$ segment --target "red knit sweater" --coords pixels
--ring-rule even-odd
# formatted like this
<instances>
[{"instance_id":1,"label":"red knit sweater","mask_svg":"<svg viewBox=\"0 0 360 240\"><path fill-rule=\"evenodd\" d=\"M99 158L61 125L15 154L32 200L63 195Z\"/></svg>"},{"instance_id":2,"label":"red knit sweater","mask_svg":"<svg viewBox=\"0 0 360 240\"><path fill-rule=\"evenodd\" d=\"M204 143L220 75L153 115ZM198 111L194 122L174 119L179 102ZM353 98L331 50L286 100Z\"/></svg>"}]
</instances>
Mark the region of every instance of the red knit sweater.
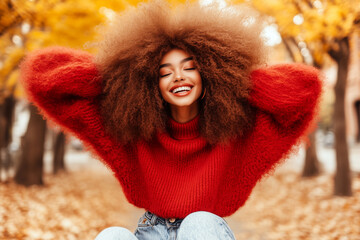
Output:
<instances>
[{"instance_id":1,"label":"red knit sweater","mask_svg":"<svg viewBox=\"0 0 360 240\"><path fill-rule=\"evenodd\" d=\"M203 137L199 136L198 125L199 117L183 125L169 118L169 132L157 134L151 142L140 141L133 145L125 147L105 133L99 112L98 95L102 92L100 76L90 54L80 51L56 47L42 50L29 55L22 65L22 77L24 87L29 97L41 110L44 115L81 139L97 153L118 179L129 202L139 207L144 208L164 218L182 218L195 211L208 211L221 216L229 216L245 203L255 185L263 175L270 171L279 160L284 158L291 148L305 132L313 118L321 90L321 82L318 76L318 71L311 67L299 64L287 65L278 65L256 70L250 75L254 85L249 102L257 108L254 129L245 136L236 138L226 145L210 146Z\"/></svg>"}]
</instances>

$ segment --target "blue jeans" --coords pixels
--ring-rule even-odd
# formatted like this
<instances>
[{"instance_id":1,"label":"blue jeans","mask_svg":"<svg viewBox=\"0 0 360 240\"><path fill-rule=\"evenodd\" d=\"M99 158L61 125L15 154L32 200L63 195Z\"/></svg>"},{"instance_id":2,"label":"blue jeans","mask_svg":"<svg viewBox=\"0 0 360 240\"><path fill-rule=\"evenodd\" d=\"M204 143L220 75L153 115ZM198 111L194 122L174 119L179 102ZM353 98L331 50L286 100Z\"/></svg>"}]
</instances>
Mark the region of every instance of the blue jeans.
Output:
<instances>
[{"instance_id":1,"label":"blue jeans","mask_svg":"<svg viewBox=\"0 0 360 240\"><path fill-rule=\"evenodd\" d=\"M94 239L97 240L194 240L192 239L201 240L236 240L231 230L223 218L208 212L195 212L189 215L184 219L167 219L161 218L147 211L140 219L135 234L124 228L120 227L111 227L104 230Z\"/></svg>"}]
</instances>

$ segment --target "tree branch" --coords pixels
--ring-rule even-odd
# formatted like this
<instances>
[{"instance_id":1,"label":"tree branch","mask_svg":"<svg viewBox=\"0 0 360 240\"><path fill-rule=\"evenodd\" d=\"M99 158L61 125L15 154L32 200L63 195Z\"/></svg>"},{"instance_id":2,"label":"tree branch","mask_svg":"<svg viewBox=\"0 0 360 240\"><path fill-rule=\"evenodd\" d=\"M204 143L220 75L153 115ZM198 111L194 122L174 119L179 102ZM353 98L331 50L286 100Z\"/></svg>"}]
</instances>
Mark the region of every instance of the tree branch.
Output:
<instances>
[{"instance_id":1,"label":"tree branch","mask_svg":"<svg viewBox=\"0 0 360 240\"><path fill-rule=\"evenodd\" d=\"M334 41L334 45L328 50L328 54L335 60L339 60L343 55L344 51L349 51L349 37L347 36L341 39L335 39Z\"/></svg>"},{"instance_id":2,"label":"tree branch","mask_svg":"<svg viewBox=\"0 0 360 240\"><path fill-rule=\"evenodd\" d=\"M290 56L294 63L295 61L296 63L296 59L294 54L289 44L289 42L288 38L282 38L283 40L283 42L287 50L290 55Z\"/></svg>"}]
</instances>

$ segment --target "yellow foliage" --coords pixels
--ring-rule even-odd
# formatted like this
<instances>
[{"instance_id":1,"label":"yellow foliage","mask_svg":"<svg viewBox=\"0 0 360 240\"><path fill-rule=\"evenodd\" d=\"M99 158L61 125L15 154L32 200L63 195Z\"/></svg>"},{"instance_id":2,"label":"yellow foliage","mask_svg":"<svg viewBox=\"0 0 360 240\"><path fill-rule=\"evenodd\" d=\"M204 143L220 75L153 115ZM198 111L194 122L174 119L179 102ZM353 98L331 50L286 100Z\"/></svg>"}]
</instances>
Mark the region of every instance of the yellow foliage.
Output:
<instances>
[{"instance_id":1,"label":"yellow foliage","mask_svg":"<svg viewBox=\"0 0 360 240\"><path fill-rule=\"evenodd\" d=\"M73 47L81 47L84 43L93 39L95 34L94 27L99 24L105 21L105 16L101 15L97 6L89 1L77 1L76 4L72 1L68 1L62 4L58 4L48 12L50 12L49 17L46 18L46 26L42 36L43 43L42 47L50 45L63 45ZM36 29L36 31L40 31L43 29ZM36 41L38 36L35 37L34 41ZM29 38L30 42L34 39Z\"/></svg>"},{"instance_id":2,"label":"yellow foliage","mask_svg":"<svg viewBox=\"0 0 360 240\"><path fill-rule=\"evenodd\" d=\"M19 77L19 71L18 69L14 71L13 70L5 84L7 89L11 89L15 88L16 85Z\"/></svg>"},{"instance_id":3,"label":"yellow foliage","mask_svg":"<svg viewBox=\"0 0 360 240\"><path fill-rule=\"evenodd\" d=\"M2 94L0 96L0 101L2 101L4 97L12 93L16 94L18 97L20 94L20 92L18 88L16 83L18 82L19 76L19 71L17 67L19 64L24 55L24 51L20 48L15 48L17 49L12 50L0 71L0 88Z\"/></svg>"},{"instance_id":4,"label":"yellow foliage","mask_svg":"<svg viewBox=\"0 0 360 240\"><path fill-rule=\"evenodd\" d=\"M323 56L327 54L335 39L340 39L350 35L358 28L360 24L355 24L355 20L360 18L360 0L334 0L330 1L324 0L316 0L312 1L304 0L249 0L247 2L260 12L272 18L274 22L278 25L278 29L283 38L292 38L299 42L303 41L307 43L308 48L313 55L314 60L318 63L324 63ZM234 0L230 2L236 3L241 2L241 0Z\"/></svg>"},{"instance_id":5,"label":"yellow foliage","mask_svg":"<svg viewBox=\"0 0 360 240\"><path fill-rule=\"evenodd\" d=\"M14 98L18 98L24 95L23 89L22 89L21 85L18 84L19 76L20 78L20 73L19 69L15 69L10 75L6 83L5 88L7 91L5 92L5 96L8 94L12 94L16 97Z\"/></svg>"},{"instance_id":6,"label":"yellow foliage","mask_svg":"<svg viewBox=\"0 0 360 240\"><path fill-rule=\"evenodd\" d=\"M14 6L13 1L7 0L1 0L0 3L0 35L1 35L10 27L18 23L20 19L19 15L13 8Z\"/></svg>"},{"instance_id":7,"label":"yellow foliage","mask_svg":"<svg viewBox=\"0 0 360 240\"><path fill-rule=\"evenodd\" d=\"M9 34L7 31L6 33L0 36L0 56L4 56L6 50L10 45L11 47L12 42L11 41L12 34Z\"/></svg>"},{"instance_id":8,"label":"yellow foliage","mask_svg":"<svg viewBox=\"0 0 360 240\"><path fill-rule=\"evenodd\" d=\"M18 64L19 64L24 55L24 49L20 48L14 48L7 57L6 61L4 62L3 66L0 70L0 86L4 86L5 82L5 81L7 78Z\"/></svg>"},{"instance_id":9,"label":"yellow foliage","mask_svg":"<svg viewBox=\"0 0 360 240\"><path fill-rule=\"evenodd\" d=\"M5 32L0 32L0 52L3 59L0 59L2 67L0 70L0 89L8 88L14 86L17 78L16 70L18 65L25 53L25 52L52 45L59 45L80 48L87 42L93 40L96 34L96 26L106 21L106 17L99 9L105 7L111 8L117 11L124 9L126 4L134 4L135 0L128 3L118 0L107 1L93 0L42 0L32 1L24 0L10 1L13 3L11 11L7 4L9 1L1 1L0 6L0 30L7 28ZM12 38L13 34L18 34L24 43L24 46L13 47ZM30 23L31 29L26 35L21 33L21 23ZM22 19L18 22L15 22L16 19Z\"/></svg>"}]
</instances>

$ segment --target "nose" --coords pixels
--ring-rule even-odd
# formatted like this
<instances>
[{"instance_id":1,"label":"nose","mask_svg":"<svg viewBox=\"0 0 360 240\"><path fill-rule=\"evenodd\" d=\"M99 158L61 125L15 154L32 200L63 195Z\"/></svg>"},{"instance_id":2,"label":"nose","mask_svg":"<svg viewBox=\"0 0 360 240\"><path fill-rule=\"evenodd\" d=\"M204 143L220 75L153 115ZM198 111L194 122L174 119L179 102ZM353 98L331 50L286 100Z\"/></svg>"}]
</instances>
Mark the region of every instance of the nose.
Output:
<instances>
[{"instance_id":1,"label":"nose","mask_svg":"<svg viewBox=\"0 0 360 240\"><path fill-rule=\"evenodd\" d=\"M178 73L177 75L176 73L176 76L174 80L175 82L180 81L181 81L185 80L184 76L182 74Z\"/></svg>"}]
</instances>

